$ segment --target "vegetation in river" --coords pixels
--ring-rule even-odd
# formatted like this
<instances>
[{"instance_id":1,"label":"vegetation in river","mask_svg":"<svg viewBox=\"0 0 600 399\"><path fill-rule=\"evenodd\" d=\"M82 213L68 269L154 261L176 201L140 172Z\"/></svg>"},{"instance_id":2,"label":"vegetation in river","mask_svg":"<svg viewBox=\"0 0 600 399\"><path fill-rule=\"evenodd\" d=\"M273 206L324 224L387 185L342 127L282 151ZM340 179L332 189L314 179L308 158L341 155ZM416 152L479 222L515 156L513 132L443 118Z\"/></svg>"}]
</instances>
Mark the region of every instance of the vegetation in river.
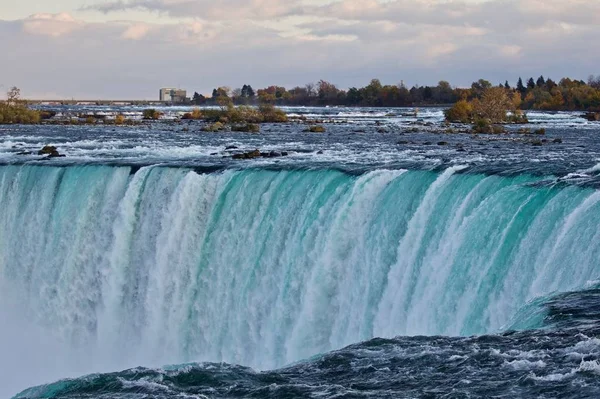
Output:
<instances>
[{"instance_id":1,"label":"vegetation in river","mask_svg":"<svg viewBox=\"0 0 600 399\"><path fill-rule=\"evenodd\" d=\"M163 114L159 111L155 109L147 109L143 111L143 119L148 120L159 120L162 115Z\"/></svg>"},{"instance_id":2,"label":"vegetation in river","mask_svg":"<svg viewBox=\"0 0 600 399\"><path fill-rule=\"evenodd\" d=\"M217 109L202 109L201 116L197 118L212 122L220 122L225 124L230 123L236 124L243 123L251 124L270 123L282 123L288 121L287 113L271 104L262 104L258 107L246 106L234 106L232 102L225 105Z\"/></svg>"},{"instance_id":3,"label":"vegetation in river","mask_svg":"<svg viewBox=\"0 0 600 399\"><path fill-rule=\"evenodd\" d=\"M34 110L29 108L27 102L20 99L20 90L14 86L7 93L7 100L0 103L0 124L35 124L40 122L42 118L40 111Z\"/></svg>"},{"instance_id":4,"label":"vegetation in river","mask_svg":"<svg viewBox=\"0 0 600 399\"><path fill-rule=\"evenodd\" d=\"M474 133L502 133L505 129L499 124L512 123L527 123L527 117L518 107L521 101L518 93L514 93L504 87L483 87L477 96L471 100L462 99L445 111L445 117L447 122L462 123L472 123Z\"/></svg>"}]
</instances>

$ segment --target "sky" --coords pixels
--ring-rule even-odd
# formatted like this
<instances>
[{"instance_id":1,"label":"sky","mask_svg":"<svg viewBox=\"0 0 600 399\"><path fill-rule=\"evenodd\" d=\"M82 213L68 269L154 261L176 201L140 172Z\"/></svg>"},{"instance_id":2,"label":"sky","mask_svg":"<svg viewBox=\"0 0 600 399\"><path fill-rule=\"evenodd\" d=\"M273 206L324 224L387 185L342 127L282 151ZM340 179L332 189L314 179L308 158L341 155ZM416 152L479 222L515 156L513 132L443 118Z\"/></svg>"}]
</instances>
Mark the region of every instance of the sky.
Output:
<instances>
[{"instance_id":1,"label":"sky","mask_svg":"<svg viewBox=\"0 0 600 399\"><path fill-rule=\"evenodd\" d=\"M209 95L216 86L240 87L250 83L255 89L272 85L292 87L324 79L342 88L365 86L373 78L378 78L385 84L434 85L442 79L462 88L481 77L496 83L543 75L557 80L566 76L584 80L591 74L600 74L600 0L52 0L0 0L0 93L12 86L20 87L24 97L40 99L157 99L159 87L177 87Z\"/></svg>"}]
</instances>

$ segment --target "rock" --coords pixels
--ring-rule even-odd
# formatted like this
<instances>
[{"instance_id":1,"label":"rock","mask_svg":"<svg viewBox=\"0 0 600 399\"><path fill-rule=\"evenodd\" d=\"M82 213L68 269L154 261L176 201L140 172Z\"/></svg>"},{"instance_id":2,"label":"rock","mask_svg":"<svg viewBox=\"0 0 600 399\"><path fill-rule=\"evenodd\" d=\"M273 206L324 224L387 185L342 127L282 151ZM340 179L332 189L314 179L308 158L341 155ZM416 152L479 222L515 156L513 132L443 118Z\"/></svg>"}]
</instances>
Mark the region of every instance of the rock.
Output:
<instances>
[{"instance_id":1,"label":"rock","mask_svg":"<svg viewBox=\"0 0 600 399\"><path fill-rule=\"evenodd\" d=\"M227 150L231 150L238 149L238 147L234 145L230 145L232 146L228 146L224 149Z\"/></svg>"},{"instance_id":2,"label":"rock","mask_svg":"<svg viewBox=\"0 0 600 399\"><path fill-rule=\"evenodd\" d=\"M218 153L212 153L209 155L213 156L218 155Z\"/></svg>"},{"instance_id":3,"label":"rock","mask_svg":"<svg viewBox=\"0 0 600 399\"><path fill-rule=\"evenodd\" d=\"M258 149L253 151L239 154L235 154L231 157L234 159L252 159L256 158L261 157L261 153Z\"/></svg>"},{"instance_id":4,"label":"rock","mask_svg":"<svg viewBox=\"0 0 600 399\"><path fill-rule=\"evenodd\" d=\"M546 131L546 129L545 128L541 128L536 130L532 133L539 135L545 135Z\"/></svg>"},{"instance_id":5,"label":"rock","mask_svg":"<svg viewBox=\"0 0 600 399\"><path fill-rule=\"evenodd\" d=\"M449 144L447 143L449 142L441 141L436 144L440 146L445 146Z\"/></svg>"},{"instance_id":6,"label":"rock","mask_svg":"<svg viewBox=\"0 0 600 399\"><path fill-rule=\"evenodd\" d=\"M60 154L54 146L50 146L46 145L42 149L38 151L38 155L45 155L49 158L52 158L65 157L65 155Z\"/></svg>"},{"instance_id":7,"label":"rock","mask_svg":"<svg viewBox=\"0 0 600 399\"><path fill-rule=\"evenodd\" d=\"M540 140L534 140L531 142L532 146L542 146L542 141Z\"/></svg>"},{"instance_id":8,"label":"rock","mask_svg":"<svg viewBox=\"0 0 600 399\"><path fill-rule=\"evenodd\" d=\"M281 155L284 156L288 156L288 152L282 152Z\"/></svg>"},{"instance_id":9,"label":"rock","mask_svg":"<svg viewBox=\"0 0 600 399\"><path fill-rule=\"evenodd\" d=\"M320 155L324 153L322 150L321 150L316 153Z\"/></svg>"},{"instance_id":10,"label":"rock","mask_svg":"<svg viewBox=\"0 0 600 399\"><path fill-rule=\"evenodd\" d=\"M42 149L38 151L38 155L48 155L54 152L57 152L57 148L54 146L45 145Z\"/></svg>"},{"instance_id":11,"label":"rock","mask_svg":"<svg viewBox=\"0 0 600 399\"><path fill-rule=\"evenodd\" d=\"M251 123L245 123L247 124L239 125L233 125L232 127L232 131L239 132L259 133L260 131L260 125Z\"/></svg>"},{"instance_id":12,"label":"rock","mask_svg":"<svg viewBox=\"0 0 600 399\"><path fill-rule=\"evenodd\" d=\"M587 120L592 122L599 121L600 121L600 112L589 112L584 115L584 116Z\"/></svg>"},{"instance_id":13,"label":"rock","mask_svg":"<svg viewBox=\"0 0 600 399\"><path fill-rule=\"evenodd\" d=\"M557 138L555 139L551 142L559 144L563 142L561 138Z\"/></svg>"},{"instance_id":14,"label":"rock","mask_svg":"<svg viewBox=\"0 0 600 399\"><path fill-rule=\"evenodd\" d=\"M406 145L410 143L407 141L398 141L397 144L400 145Z\"/></svg>"},{"instance_id":15,"label":"rock","mask_svg":"<svg viewBox=\"0 0 600 399\"><path fill-rule=\"evenodd\" d=\"M30 155L34 154L30 151L23 151L16 153L16 155Z\"/></svg>"},{"instance_id":16,"label":"rock","mask_svg":"<svg viewBox=\"0 0 600 399\"><path fill-rule=\"evenodd\" d=\"M326 130L324 126L320 125L312 125L314 126L309 126L307 130L305 130L305 132L320 133L324 133Z\"/></svg>"}]
</instances>

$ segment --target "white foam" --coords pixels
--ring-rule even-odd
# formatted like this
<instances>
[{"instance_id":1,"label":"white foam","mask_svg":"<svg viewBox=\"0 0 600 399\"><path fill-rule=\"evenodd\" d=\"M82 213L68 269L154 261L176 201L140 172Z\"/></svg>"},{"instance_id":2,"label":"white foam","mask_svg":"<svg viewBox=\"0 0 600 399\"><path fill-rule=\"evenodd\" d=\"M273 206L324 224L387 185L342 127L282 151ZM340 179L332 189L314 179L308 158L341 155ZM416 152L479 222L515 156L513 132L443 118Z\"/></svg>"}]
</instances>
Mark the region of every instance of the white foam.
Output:
<instances>
[{"instance_id":1,"label":"white foam","mask_svg":"<svg viewBox=\"0 0 600 399\"><path fill-rule=\"evenodd\" d=\"M545 368L547 364L541 360L535 361L531 361L523 359L524 360L516 360L504 363L504 366L511 368L515 370L527 370Z\"/></svg>"}]
</instances>

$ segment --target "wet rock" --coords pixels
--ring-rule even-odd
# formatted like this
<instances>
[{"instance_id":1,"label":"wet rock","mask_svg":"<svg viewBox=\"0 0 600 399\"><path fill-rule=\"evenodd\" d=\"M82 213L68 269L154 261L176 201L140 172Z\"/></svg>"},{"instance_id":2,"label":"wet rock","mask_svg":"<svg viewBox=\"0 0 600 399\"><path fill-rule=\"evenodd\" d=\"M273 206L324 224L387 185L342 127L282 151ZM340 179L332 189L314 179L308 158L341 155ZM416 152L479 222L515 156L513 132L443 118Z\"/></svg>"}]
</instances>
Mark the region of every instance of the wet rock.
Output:
<instances>
[{"instance_id":1,"label":"wet rock","mask_svg":"<svg viewBox=\"0 0 600 399\"><path fill-rule=\"evenodd\" d=\"M400 145L405 145L409 144L409 142L407 141L400 140L402 141L398 141L397 144Z\"/></svg>"},{"instance_id":2,"label":"wet rock","mask_svg":"<svg viewBox=\"0 0 600 399\"><path fill-rule=\"evenodd\" d=\"M244 153L236 154L235 154L231 157L234 159L252 159L256 158L261 157L261 153L258 149L256 150Z\"/></svg>"},{"instance_id":3,"label":"wet rock","mask_svg":"<svg viewBox=\"0 0 600 399\"><path fill-rule=\"evenodd\" d=\"M228 146L224 149L227 150L231 150L238 149L238 147L234 145L230 145L232 146Z\"/></svg>"},{"instance_id":4,"label":"wet rock","mask_svg":"<svg viewBox=\"0 0 600 399\"><path fill-rule=\"evenodd\" d=\"M448 142L442 141L441 141L436 144L439 146L444 146L448 145Z\"/></svg>"},{"instance_id":5,"label":"wet rock","mask_svg":"<svg viewBox=\"0 0 600 399\"><path fill-rule=\"evenodd\" d=\"M60 154L55 146L51 146L47 145L42 148L42 149L38 151L38 155L45 155L49 158L65 157L65 155Z\"/></svg>"},{"instance_id":6,"label":"wet rock","mask_svg":"<svg viewBox=\"0 0 600 399\"><path fill-rule=\"evenodd\" d=\"M57 148L54 146L47 145L42 148L42 149L38 151L38 155L48 155L54 152L57 152Z\"/></svg>"},{"instance_id":7,"label":"wet rock","mask_svg":"<svg viewBox=\"0 0 600 399\"><path fill-rule=\"evenodd\" d=\"M314 126L309 126L307 130L305 130L305 132L320 133L324 133L326 130L324 126L320 125L312 125Z\"/></svg>"},{"instance_id":8,"label":"wet rock","mask_svg":"<svg viewBox=\"0 0 600 399\"><path fill-rule=\"evenodd\" d=\"M555 138L552 142L554 143L561 144L563 142L561 138Z\"/></svg>"},{"instance_id":9,"label":"wet rock","mask_svg":"<svg viewBox=\"0 0 600 399\"><path fill-rule=\"evenodd\" d=\"M595 121L600 121L600 112L589 112L584 115L584 116L588 121L597 122Z\"/></svg>"}]
</instances>

